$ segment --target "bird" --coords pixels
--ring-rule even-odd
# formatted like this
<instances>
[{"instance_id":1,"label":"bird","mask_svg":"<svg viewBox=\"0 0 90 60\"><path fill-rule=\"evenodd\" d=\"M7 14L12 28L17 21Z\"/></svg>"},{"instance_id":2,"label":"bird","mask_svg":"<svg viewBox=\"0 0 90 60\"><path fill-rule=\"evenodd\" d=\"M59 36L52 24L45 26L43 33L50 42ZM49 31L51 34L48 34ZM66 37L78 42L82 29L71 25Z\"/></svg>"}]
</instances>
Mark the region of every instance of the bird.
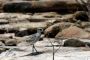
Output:
<instances>
[{"instance_id":1,"label":"bird","mask_svg":"<svg viewBox=\"0 0 90 60\"><path fill-rule=\"evenodd\" d=\"M38 41L40 40L42 32L43 32L43 29L41 28L37 28L37 32L34 34L27 36L25 40L27 42L31 45L32 45L32 52L33 54L35 50L37 54L38 53L37 49L36 49L34 44ZM8 55L13 53L11 52L15 50L19 48L11 48L7 51L6 56L8 56Z\"/></svg>"},{"instance_id":2,"label":"bird","mask_svg":"<svg viewBox=\"0 0 90 60\"><path fill-rule=\"evenodd\" d=\"M37 28L37 32L34 34L28 36L25 41L29 43L31 46L32 44L32 53L36 52L34 51L38 52L37 49L36 49L34 44L38 41L40 40L42 32L43 32L43 29L41 28Z\"/></svg>"}]
</instances>

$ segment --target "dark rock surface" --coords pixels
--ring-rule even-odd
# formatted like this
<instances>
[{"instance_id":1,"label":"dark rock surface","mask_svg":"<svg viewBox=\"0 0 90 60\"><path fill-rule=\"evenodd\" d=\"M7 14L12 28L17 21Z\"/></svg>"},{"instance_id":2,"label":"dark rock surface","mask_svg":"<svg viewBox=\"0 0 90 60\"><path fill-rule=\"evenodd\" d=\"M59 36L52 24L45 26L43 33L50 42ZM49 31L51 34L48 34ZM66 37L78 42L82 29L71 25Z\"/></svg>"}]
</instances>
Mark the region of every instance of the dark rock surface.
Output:
<instances>
[{"instance_id":1,"label":"dark rock surface","mask_svg":"<svg viewBox=\"0 0 90 60\"><path fill-rule=\"evenodd\" d=\"M65 47L85 47L85 43L77 39L69 39L65 41L64 44Z\"/></svg>"}]
</instances>

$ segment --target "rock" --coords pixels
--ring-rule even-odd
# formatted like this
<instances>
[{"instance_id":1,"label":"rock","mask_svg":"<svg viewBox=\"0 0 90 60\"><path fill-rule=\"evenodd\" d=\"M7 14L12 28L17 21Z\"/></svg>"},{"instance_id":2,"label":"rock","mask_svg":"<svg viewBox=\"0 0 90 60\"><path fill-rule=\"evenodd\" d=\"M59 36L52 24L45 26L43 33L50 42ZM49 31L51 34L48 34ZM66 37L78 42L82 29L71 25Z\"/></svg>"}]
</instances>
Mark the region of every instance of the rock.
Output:
<instances>
[{"instance_id":1,"label":"rock","mask_svg":"<svg viewBox=\"0 0 90 60\"><path fill-rule=\"evenodd\" d=\"M5 25L0 25L0 34L9 33L17 33L15 32L19 31L19 28L15 27L11 24L3 24Z\"/></svg>"},{"instance_id":2,"label":"rock","mask_svg":"<svg viewBox=\"0 0 90 60\"><path fill-rule=\"evenodd\" d=\"M5 45L1 40L0 42L0 46L5 46Z\"/></svg>"},{"instance_id":3,"label":"rock","mask_svg":"<svg viewBox=\"0 0 90 60\"><path fill-rule=\"evenodd\" d=\"M85 43L77 39L69 39L65 41L64 44L65 47L85 47Z\"/></svg>"},{"instance_id":4,"label":"rock","mask_svg":"<svg viewBox=\"0 0 90 60\"><path fill-rule=\"evenodd\" d=\"M8 24L9 22L9 21L2 19L0 19L0 25L3 24Z\"/></svg>"},{"instance_id":5,"label":"rock","mask_svg":"<svg viewBox=\"0 0 90 60\"><path fill-rule=\"evenodd\" d=\"M5 24L5 25L0 25L0 33L2 31L4 34L6 31L7 33L17 33L21 31L21 29L23 29L23 28L26 29L25 31L28 31L29 32L29 34L32 34L34 32L34 34L37 28L43 28L43 29L47 28L50 23L47 22L38 22L36 23L36 22L31 22L31 23L29 22L28 23L25 23L25 22L24 23L13 23L13 24ZM24 31L24 30L23 31Z\"/></svg>"},{"instance_id":6,"label":"rock","mask_svg":"<svg viewBox=\"0 0 90 60\"><path fill-rule=\"evenodd\" d=\"M17 45L17 41L14 39L8 39L10 40L6 40L5 43L6 46L16 46Z\"/></svg>"},{"instance_id":7,"label":"rock","mask_svg":"<svg viewBox=\"0 0 90 60\"><path fill-rule=\"evenodd\" d=\"M26 42L20 42L22 43L18 43L17 46L30 46L30 44Z\"/></svg>"},{"instance_id":8,"label":"rock","mask_svg":"<svg viewBox=\"0 0 90 60\"><path fill-rule=\"evenodd\" d=\"M14 60L15 58L14 59L11 55L10 57L4 57L0 59L2 60Z\"/></svg>"},{"instance_id":9,"label":"rock","mask_svg":"<svg viewBox=\"0 0 90 60\"><path fill-rule=\"evenodd\" d=\"M43 41L44 37L45 37L44 34L42 34L39 41Z\"/></svg>"},{"instance_id":10,"label":"rock","mask_svg":"<svg viewBox=\"0 0 90 60\"><path fill-rule=\"evenodd\" d=\"M1 29L0 30L0 34L4 34L6 31L7 30Z\"/></svg>"},{"instance_id":11,"label":"rock","mask_svg":"<svg viewBox=\"0 0 90 60\"><path fill-rule=\"evenodd\" d=\"M89 22L90 20L90 0L88 0L87 5L88 12Z\"/></svg>"},{"instance_id":12,"label":"rock","mask_svg":"<svg viewBox=\"0 0 90 60\"><path fill-rule=\"evenodd\" d=\"M31 31L29 32L28 29L26 30L19 31L15 33L15 36L19 36L19 37L22 37L30 34L32 34L30 33ZM34 30L33 30L34 31ZM33 32L32 33L33 33Z\"/></svg>"},{"instance_id":13,"label":"rock","mask_svg":"<svg viewBox=\"0 0 90 60\"><path fill-rule=\"evenodd\" d=\"M2 1L0 0L0 13L4 10L2 10L4 2L5 1Z\"/></svg>"},{"instance_id":14,"label":"rock","mask_svg":"<svg viewBox=\"0 0 90 60\"><path fill-rule=\"evenodd\" d=\"M55 37L55 36L60 30L59 26L53 26L55 27L50 27L45 30L45 35L48 37Z\"/></svg>"},{"instance_id":15,"label":"rock","mask_svg":"<svg viewBox=\"0 0 90 60\"><path fill-rule=\"evenodd\" d=\"M62 16L58 13L54 12L45 12L41 13L36 13L31 17L33 18L29 20L32 22L39 22L52 21L56 19L54 18L60 18Z\"/></svg>"},{"instance_id":16,"label":"rock","mask_svg":"<svg viewBox=\"0 0 90 60\"><path fill-rule=\"evenodd\" d=\"M17 23L9 24L15 28L27 28L27 29L40 28L41 27L42 28L46 28L48 23L46 22L36 22L38 23L33 22L29 23L30 22L26 23Z\"/></svg>"},{"instance_id":17,"label":"rock","mask_svg":"<svg viewBox=\"0 0 90 60\"><path fill-rule=\"evenodd\" d=\"M89 19L87 13L84 11L77 11L74 15L75 19L78 20L85 21L89 21Z\"/></svg>"},{"instance_id":18,"label":"rock","mask_svg":"<svg viewBox=\"0 0 90 60\"><path fill-rule=\"evenodd\" d=\"M55 36L58 37L71 38L83 38L87 39L90 38L90 33L87 32L80 28L75 26L72 26L63 30L61 31L63 32L60 32Z\"/></svg>"},{"instance_id":19,"label":"rock","mask_svg":"<svg viewBox=\"0 0 90 60\"><path fill-rule=\"evenodd\" d=\"M90 42L85 42L86 46L86 47L90 47Z\"/></svg>"},{"instance_id":20,"label":"rock","mask_svg":"<svg viewBox=\"0 0 90 60\"><path fill-rule=\"evenodd\" d=\"M31 15L19 13L0 13L0 20L3 20L7 22L8 20L9 23L13 23L24 22L30 22L29 19L31 19Z\"/></svg>"},{"instance_id":21,"label":"rock","mask_svg":"<svg viewBox=\"0 0 90 60\"><path fill-rule=\"evenodd\" d=\"M89 28L90 26L90 22L82 22L81 25L82 28Z\"/></svg>"},{"instance_id":22,"label":"rock","mask_svg":"<svg viewBox=\"0 0 90 60\"><path fill-rule=\"evenodd\" d=\"M78 10L83 10L81 7L81 5L86 9L85 5L81 2L80 4L78 3L76 2L78 1L72 0L74 1L67 0L69 1L66 0L62 1L64 0L57 1L53 0L55 1L16 1L8 3L5 3L3 6L3 11L6 12L45 12L50 11L48 12L53 11L57 11L63 13L67 12L65 13L70 12L78 11L77 10L78 7Z\"/></svg>"},{"instance_id":23,"label":"rock","mask_svg":"<svg viewBox=\"0 0 90 60\"><path fill-rule=\"evenodd\" d=\"M62 30L71 26L72 24L73 26L73 23L63 22L59 23L57 23L53 25L52 25L45 30L45 35L48 37L55 37L58 32Z\"/></svg>"},{"instance_id":24,"label":"rock","mask_svg":"<svg viewBox=\"0 0 90 60\"><path fill-rule=\"evenodd\" d=\"M0 34L0 41L5 41L14 37L16 35L13 33L8 33L6 34Z\"/></svg>"},{"instance_id":25,"label":"rock","mask_svg":"<svg viewBox=\"0 0 90 60\"><path fill-rule=\"evenodd\" d=\"M61 17L61 15L55 12L44 12L46 13L42 13L41 15L46 18L52 18Z\"/></svg>"},{"instance_id":26,"label":"rock","mask_svg":"<svg viewBox=\"0 0 90 60\"><path fill-rule=\"evenodd\" d=\"M20 42L25 42L25 37L16 37L16 35L13 39L15 40L17 44L22 43Z\"/></svg>"},{"instance_id":27,"label":"rock","mask_svg":"<svg viewBox=\"0 0 90 60\"><path fill-rule=\"evenodd\" d=\"M58 17L60 18L57 17L54 23L63 22L61 21L66 22L78 22L79 20L82 21L89 21L88 18L88 16L86 12L84 11L78 11L72 14L67 14L60 16Z\"/></svg>"},{"instance_id":28,"label":"rock","mask_svg":"<svg viewBox=\"0 0 90 60\"><path fill-rule=\"evenodd\" d=\"M74 14L66 14L62 16L61 20L67 22L74 22Z\"/></svg>"},{"instance_id":29,"label":"rock","mask_svg":"<svg viewBox=\"0 0 90 60\"><path fill-rule=\"evenodd\" d=\"M88 32L90 32L90 28L85 28L84 30Z\"/></svg>"},{"instance_id":30,"label":"rock","mask_svg":"<svg viewBox=\"0 0 90 60\"><path fill-rule=\"evenodd\" d=\"M0 48L0 53L6 50L5 48ZM5 46L5 45L1 40L0 42L0 46Z\"/></svg>"},{"instance_id":31,"label":"rock","mask_svg":"<svg viewBox=\"0 0 90 60\"><path fill-rule=\"evenodd\" d=\"M37 28L41 28L44 29L48 27L48 22L39 22L35 23L37 22L31 22L33 23L29 23L25 24L26 23L13 24L14 29L15 28L19 28L19 30L15 35L17 36L21 36L21 37L26 35L30 35L31 34L36 33ZM22 28L26 28L26 30L20 30Z\"/></svg>"},{"instance_id":32,"label":"rock","mask_svg":"<svg viewBox=\"0 0 90 60\"><path fill-rule=\"evenodd\" d=\"M4 52L6 49L4 48L0 48L0 53Z\"/></svg>"}]
</instances>

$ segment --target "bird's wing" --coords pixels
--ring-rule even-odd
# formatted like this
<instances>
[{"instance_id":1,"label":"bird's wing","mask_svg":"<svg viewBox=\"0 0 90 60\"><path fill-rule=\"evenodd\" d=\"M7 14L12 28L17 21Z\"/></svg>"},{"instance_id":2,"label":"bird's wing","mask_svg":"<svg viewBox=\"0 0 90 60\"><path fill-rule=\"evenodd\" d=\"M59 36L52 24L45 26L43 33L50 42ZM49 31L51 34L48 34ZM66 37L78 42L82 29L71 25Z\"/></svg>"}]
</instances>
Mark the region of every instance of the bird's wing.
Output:
<instances>
[{"instance_id":1,"label":"bird's wing","mask_svg":"<svg viewBox=\"0 0 90 60\"><path fill-rule=\"evenodd\" d=\"M29 43L35 40L35 34L31 35L30 35L26 37L26 42L30 42Z\"/></svg>"}]
</instances>

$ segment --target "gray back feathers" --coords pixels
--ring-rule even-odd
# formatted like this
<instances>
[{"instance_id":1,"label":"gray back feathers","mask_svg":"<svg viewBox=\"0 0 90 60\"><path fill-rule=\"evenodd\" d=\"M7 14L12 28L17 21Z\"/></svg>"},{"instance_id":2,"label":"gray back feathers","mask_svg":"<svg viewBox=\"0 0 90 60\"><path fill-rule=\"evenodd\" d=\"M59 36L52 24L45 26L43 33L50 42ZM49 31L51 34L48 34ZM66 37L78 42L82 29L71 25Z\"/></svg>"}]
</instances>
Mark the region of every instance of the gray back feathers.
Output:
<instances>
[{"instance_id":1,"label":"gray back feathers","mask_svg":"<svg viewBox=\"0 0 90 60\"><path fill-rule=\"evenodd\" d=\"M26 38L26 42L31 43L29 44L33 44L40 40L41 36L41 34L42 30L38 29L37 32L37 33L30 35Z\"/></svg>"}]
</instances>

